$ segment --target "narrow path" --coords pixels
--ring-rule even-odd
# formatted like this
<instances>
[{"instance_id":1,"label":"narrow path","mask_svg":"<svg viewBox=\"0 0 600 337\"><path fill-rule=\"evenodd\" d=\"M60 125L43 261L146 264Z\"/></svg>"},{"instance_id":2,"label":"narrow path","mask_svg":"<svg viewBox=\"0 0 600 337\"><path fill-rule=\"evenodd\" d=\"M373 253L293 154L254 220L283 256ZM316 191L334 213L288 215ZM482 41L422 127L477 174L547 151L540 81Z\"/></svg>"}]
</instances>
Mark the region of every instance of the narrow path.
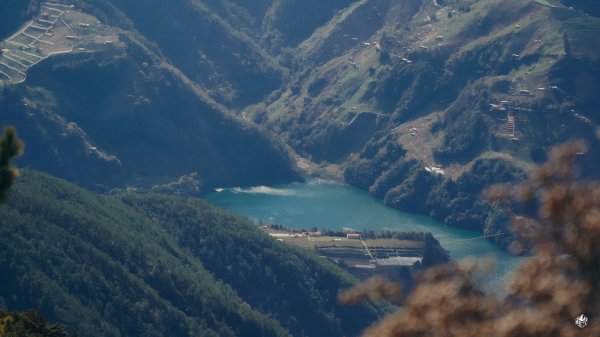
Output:
<instances>
[{"instance_id":1,"label":"narrow path","mask_svg":"<svg viewBox=\"0 0 600 337\"><path fill-rule=\"evenodd\" d=\"M70 9L74 7L73 5L66 5L57 3L53 3L47 2L48 3L44 3L44 5L49 6L55 6L59 7L66 8Z\"/></svg>"},{"instance_id":2,"label":"narrow path","mask_svg":"<svg viewBox=\"0 0 600 337\"><path fill-rule=\"evenodd\" d=\"M6 79L10 79L8 80L12 79L12 77L4 72L2 71L0 71L0 75L2 75L6 77L8 78Z\"/></svg>"},{"instance_id":3,"label":"narrow path","mask_svg":"<svg viewBox=\"0 0 600 337\"><path fill-rule=\"evenodd\" d=\"M42 56L31 53L24 51L22 51L22 53L30 56L35 57L39 59L43 59L45 57L42 57Z\"/></svg>"},{"instance_id":4,"label":"narrow path","mask_svg":"<svg viewBox=\"0 0 600 337\"><path fill-rule=\"evenodd\" d=\"M368 255L370 256L371 260L375 260L375 259L368 248L368 247L364 241L364 240L360 239L362 240L360 240L364 247Z\"/></svg>"},{"instance_id":5,"label":"narrow path","mask_svg":"<svg viewBox=\"0 0 600 337\"><path fill-rule=\"evenodd\" d=\"M3 56L9 60L27 69L29 66L22 63L14 58L12 57L16 57L16 55L10 54L4 54Z\"/></svg>"},{"instance_id":6,"label":"narrow path","mask_svg":"<svg viewBox=\"0 0 600 337\"><path fill-rule=\"evenodd\" d=\"M34 64L36 63L32 61L24 58L15 54L11 53L10 56L15 58L21 61L21 62L25 62L31 64L26 67L29 67ZM6 54L5 56L7 56Z\"/></svg>"},{"instance_id":7,"label":"narrow path","mask_svg":"<svg viewBox=\"0 0 600 337\"><path fill-rule=\"evenodd\" d=\"M29 25L29 27L42 30L47 31L51 28L53 27L44 27L37 25L36 25L32 23L32 24Z\"/></svg>"},{"instance_id":8,"label":"narrow path","mask_svg":"<svg viewBox=\"0 0 600 337\"><path fill-rule=\"evenodd\" d=\"M38 39L37 42L38 42L50 45L55 45L55 43L49 41L41 40L43 39Z\"/></svg>"},{"instance_id":9,"label":"narrow path","mask_svg":"<svg viewBox=\"0 0 600 337\"><path fill-rule=\"evenodd\" d=\"M1 64L10 69L24 76L26 75L25 73L5 63L1 61L0 60L0 64Z\"/></svg>"},{"instance_id":10,"label":"narrow path","mask_svg":"<svg viewBox=\"0 0 600 337\"><path fill-rule=\"evenodd\" d=\"M64 20L61 15L60 17L59 17L62 23L70 30L73 28L66 22Z\"/></svg>"}]
</instances>

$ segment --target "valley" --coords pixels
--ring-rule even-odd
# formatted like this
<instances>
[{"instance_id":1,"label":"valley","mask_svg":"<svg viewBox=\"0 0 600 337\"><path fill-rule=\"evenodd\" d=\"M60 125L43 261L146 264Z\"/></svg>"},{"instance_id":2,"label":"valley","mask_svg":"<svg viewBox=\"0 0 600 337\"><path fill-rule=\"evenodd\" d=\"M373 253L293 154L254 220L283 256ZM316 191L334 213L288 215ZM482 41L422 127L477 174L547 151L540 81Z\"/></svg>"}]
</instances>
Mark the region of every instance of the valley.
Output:
<instances>
[{"instance_id":1,"label":"valley","mask_svg":"<svg viewBox=\"0 0 600 337\"><path fill-rule=\"evenodd\" d=\"M368 302L359 306L342 306L337 292L380 272L414 286L410 272L448 260L491 256L498 267L477 285L493 292L503 287L507 275L525 259L506 252L519 237L510 226L513 221L534 219L539 210L530 205L514 208L485 196L490 185L522 183L535 166L547 160L554 145L580 138L587 145L574 156L579 178L600 178L597 164L600 160L600 12L590 0L145 0L8 0L0 2L0 122L15 126L27 149L13 163L24 170L7 204L0 207L0 266L8 272L0 274L0 328L12 318L42 319L32 313L10 313L3 310L38 308L51 320L67 324L83 336L355 336L394 309L387 303Z\"/></svg>"},{"instance_id":2,"label":"valley","mask_svg":"<svg viewBox=\"0 0 600 337\"><path fill-rule=\"evenodd\" d=\"M410 272L414 266L420 267L423 263L424 249L424 240L420 240L416 234L412 239L408 234L403 240L395 238L374 237L368 240L362 233L347 231L325 235L320 231L301 231L274 225L263 225L262 229L270 235L279 241L313 251L337 264L351 273L358 278L364 280L370 277L386 275L391 279L398 279L398 275L403 271ZM440 261L424 261L430 264L444 263L448 260L440 257Z\"/></svg>"},{"instance_id":3,"label":"valley","mask_svg":"<svg viewBox=\"0 0 600 337\"><path fill-rule=\"evenodd\" d=\"M387 308L370 304L353 307L342 306L337 300L337 291L353 284L357 281L342 269L310 252L289 247L266 235L245 218L212 206L202 200L150 193L125 192L110 196L93 193L60 179L25 169L13 190L9 204L0 206L0 266L4 272L0 274L0 306L14 310L38 309L50 320L60 322L82 336L112 335L144 336L149 334L188 336L341 336L360 331L377 318Z\"/></svg>"},{"instance_id":4,"label":"valley","mask_svg":"<svg viewBox=\"0 0 600 337\"><path fill-rule=\"evenodd\" d=\"M274 224L283 237L276 237L288 243L315 250L315 242L310 241L302 233L320 231L322 236L345 235L318 244L327 247L332 247L339 244L338 239L349 244L354 257L360 256L361 264L369 264L371 260L359 240L348 240L346 236L347 232L360 233L367 238L377 237L381 235L392 238L392 234L405 235L410 240L414 240L408 247L411 253L406 255L396 254L392 256L425 257L424 250L413 249L424 241L420 233L430 233L448 253L449 257L458 261L471 257L490 258L495 261L495 269L484 282L487 289L503 293L502 288L507 277L523 261L523 257L513 256L482 236L479 232L464 230L444 224L429 217L399 211L386 206L383 202L356 188L345 184L319 179L307 178L306 182L269 187L259 186L248 188L229 188L219 189L206 195L206 200L212 204L249 217L258 227ZM426 258L428 264L443 259L436 249L429 247L426 254L433 254ZM281 227L291 229L292 238L289 231L281 231ZM382 270L377 269L369 271L376 273ZM408 244L404 240L396 244ZM507 234L499 234L501 239ZM365 273L360 273L360 277L364 277ZM321 241L321 237L313 239Z\"/></svg>"},{"instance_id":5,"label":"valley","mask_svg":"<svg viewBox=\"0 0 600 337\"><path fill-rule=\"evenodd\" d=\"M240 0L200 2L189 0L178 0L178 5L165 6L149 1L138 7L123 1L42 2L27 24L5 39L4 73L15 83L33 70L33 78L16 89L32 114L47 120L54 114L53 129L77 124L78 164L93 172L100 161L112 173L103 182L100 173L86 178L65 170L64 144L49 151L58 154L38 167L98 189L160 186L194 174L206 190L219 186L268 184L298 179L296 157L311 163L309 173L344 182L369 191L393 208L427 214L452 225L492 234L498 224L485 206L483 212L477 197L484 185L466 187L472 200L458 203L460 181L482 176L472 168L499 162L506 174L485 174L486 184L520 179L550 146L578 135L595 145L596 99L591 92L600 85L594 76L599 64L592 40L600 28L599 19L558 2L473 0L423 1L337 1L318 9L319 14L304 22L288 21L289 26L281 24L294 10L311 10L311 3L297 8L289 2L250 5ZM153 169L140 153L146 151L141 139L158 139L141 131L124 147L116 139L135 132L135 124L143 125L155 135L162 134L148 117L155 116L171 125L157 150L169 160ZM263 140L242 141L230 147L219 145L239 131L218 132L211 126L220 115L245 132L260 134ZM82 72L88 72L95 88L73 102L68 88ZM425 191L444 190L449 197L444 206L423 192L422 203L405 202L415 189ZM259 155L260 149L237 151L238 144L260 144L270 143L278 164L266 165L271 155ZM239 153L255 153L245 163L255 167L250 175L231 169L241 164L225 164ZM180 86L169 94L182 103L157 102L156 91L173 80ZM53 51L44 49L59 46L69 53L29 68ZM592 145L582 164L588 173L599 155ZM47 34L55 24L53 36L40 39L56 45L26 40L21 47L13 41ZM179 156L179 165L169 165L178 143L191 155ZM23 107L14 106L13 124L32 124L20 116ZM105 133L116 120L123 131ZM88 116L74 112L90 107L95 111ZM111 66L94 69L88 65L91 61ZM448 213L472 214L459 220ZM107 79L120 77L124 79L118 86ZM41 51L40 55L23 50L24 46ZM198 122L181 124L192 115ZM205 144L201 150L191 149L197 143ZM34 158L24 158L24 163L34 163ZM38 26L49 31L32 32ZM176 8L187 8L185 16Z\"/></svg>"},{"instance_id":6,"label":"valley","mask_svg":"<svg viewBox=\"0 0 600 337\"><path fill-rule=\"evenodd\" d=\"M24 53L39 53L39 63L16 69L23 73L11 73L11 80L3 84L0 99L5 122L17 125L31 148L20 161L25 164L77 182L87 187L102 191L130 186L149 188L175 182L182 176L195 176L198 184L207 187L236 182L273 183L300 179L289 154L278 140L246 122L239 120L162 57L159 52L135 32L107 25L84 11L92 12L83 3L73 7L66 2L54 5L43 2L32 20L7 39L8 52L2 55L15 59ZM51 28L36 43L33 39L28 45L20 45L12 39L19 38L39 20L52 7L66 10L55 15L46 28ZM52 52L49 48L61 48L64 52L45 59ZM151 159L158 155L162 160L158 164Z\"/></svg>"}]
</instances>

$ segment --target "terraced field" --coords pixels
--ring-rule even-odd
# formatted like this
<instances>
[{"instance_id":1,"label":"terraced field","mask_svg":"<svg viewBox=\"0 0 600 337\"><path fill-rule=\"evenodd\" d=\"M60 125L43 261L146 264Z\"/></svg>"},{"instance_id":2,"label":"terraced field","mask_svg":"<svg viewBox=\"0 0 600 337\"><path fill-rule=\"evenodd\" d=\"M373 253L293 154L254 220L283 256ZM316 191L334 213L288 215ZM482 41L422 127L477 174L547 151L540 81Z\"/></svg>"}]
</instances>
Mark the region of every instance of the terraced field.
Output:
<instances>
[{"instance_id":1,"label":"terraced field","mask_svg":"<svg viewBox=\"0 0 600 337\"><path fill-rule=\"evenodd\" d=\"M101 24L95 17L88 15L77 10L74 5L55 1L42 3L39 14L30 21L25 23L17 32L0 43L0 83L16 84L25 81L29 69L45 59L54 55L73 52L83 52L96 49L101 45L114 44L118 42L118 38L110 28Z\"/></svg>"}]
</instances>

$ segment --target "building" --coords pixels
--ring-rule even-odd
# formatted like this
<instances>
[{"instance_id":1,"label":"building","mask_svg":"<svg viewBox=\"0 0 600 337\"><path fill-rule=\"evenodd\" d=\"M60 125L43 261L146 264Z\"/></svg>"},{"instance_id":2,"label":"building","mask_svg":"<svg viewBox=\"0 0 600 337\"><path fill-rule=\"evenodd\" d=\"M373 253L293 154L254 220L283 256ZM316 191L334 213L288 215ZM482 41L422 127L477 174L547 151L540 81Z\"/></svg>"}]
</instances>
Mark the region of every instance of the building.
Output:
<instances>
[{"instance_id":1,"label":"building","mask_svg":"<svg viewBox=\"0 0 600 337\"><path fill-rule=\"evenodd\" d=\"M408 257L397 256L381 259L376 259L376 264L380 267L391 267L412 266L418 263L422 263L423 257Z\"/></svg>"}]
</instances>

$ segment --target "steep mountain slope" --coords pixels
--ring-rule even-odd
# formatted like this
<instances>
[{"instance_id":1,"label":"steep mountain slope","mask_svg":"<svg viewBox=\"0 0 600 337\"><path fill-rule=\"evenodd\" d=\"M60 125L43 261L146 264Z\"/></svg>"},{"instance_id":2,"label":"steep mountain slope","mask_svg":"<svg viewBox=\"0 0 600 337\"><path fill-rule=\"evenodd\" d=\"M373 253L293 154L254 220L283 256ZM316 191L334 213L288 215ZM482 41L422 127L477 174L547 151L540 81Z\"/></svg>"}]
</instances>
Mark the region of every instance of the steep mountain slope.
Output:
<instances>
[{"instance_id":1,"label":"steep mountain slope","mask_svg":"<svg viewBox=\"0 0 600 337\"><path fill-rule=\"evenodd\" d=\"M7 0L0 3L0 13L3 13L3 18L0 22L0 36L6 36L12 33L19 28L22 24L22 22L34 15L34 12L37 10L26 1L12 0Z\"/></svg>"},{"instance_id":2,"label":"steep mountain slope","mask_svg":"<svg viewBox=\"0 0 600 337\"><path fill-rule=\"evenodd\" d=\"M15 124L29 148L21 162L90 187L104 189L116 186L165 183L195 172L204 187L275 183L300 179L286 150L281 143L266 132L235 118L196 84L169 63L156 48L136 33L104 25L91 16L75 8L66 12L58 5L42 5L40 14L24 32L14 35L3 44L6 50L0 64L12 79L26 73L26 81L19 84L8 81L0 95L0 106L4 123ZM30 45L21 44L39 24L56 21L40 39ZM61 17L43 19L49 12Z\"/></svg>"},{"instance_id":3,"label":"steep mountain slope","mask_svg":"<svg viewBox=\"0 0 600 337\"><path fill-rule=\"evenodd\" d=\"M318 153L327 150L327 137L320 139L322 127L314 126L330 123L332 129L339 129L351 124L355 117L364 111L376 113L382 132L408 133L401 126L412 120L427 116L440 122L434 125L448 129L458 115L469 115L471 109L477 112L472 121L482 120L489 129L486 134L495 134L500 148L505 148L520 159L529 160L526 146L513 146L502 137L502 123L489 120L503 117L512 108L536 108L544 118L553 119L551 108L561 104L579 108L584 115L590 115L598 104L591 94L598 81L594 75L597 59L593 37L598 28L598 20L564 8L552 8L533 1L517 2L477 1L446 1L447 6L442 7L419 1L395 2L380 1L376 2L359 2L334 18L300 47L297 60L307 70L298 75L280 98L268 107L266 116L258 115L257 120L267 119L267 123L287 137L290 143L302 143L301 150L318 160L337 161L339 156ZM368 36L358 37L347 30L351 22L360 22L368 25L368 21L376 21ZM444 151L456 134L441 139L443 144L432 144L437 160L443 161ZM467 161L475 157L468 147L458 144L446 155L455 157L464 154ZM529 116L525 113L522 133L530 132ZM496 116L488 114L490 102L500 106ZM346 40L355 41L352 49L346 50L338 48ZM572 45L569 55L563 55L564 43ZM536 136L545 130L533 130ZM589 73L588 79L581 78L585 72ZM564 74L565 67L574 73ZM378 14L379 20L369 20ZM578 119L572 114L565 118Z\"/></svg>"},{"instance_id":4,"label":"steep mountain slope","mask_svg":"<svg viewBox=\"0 0 600 337\"><path fill-rule=\"evenodd\" d=\"M352 285L353 279L342 270L315 255L290 248L261 232L246 220L210 206L200 200L177 198L150 194L140 195L130 193L114 196L102 196L88 192L64 181L27 170L15 187L9 205L0 207L0 280L0 304L14 309L40 308L49 320L62 322L83 336L287 336L332 336L355 335L376 318L377 312L370 308L342 307L337 301L337 290Z\"/></svg>"},{"instance_id":5,"label":"steep mountain slope","mask_svg":"<svg viewBox=\"0 0 600 337\"><path fill-rule=\"evenodd\" d=\"M310 159L331 176L370 191L396 208L430 214L450 224L491 232L509 217L478 198L486 184L520 179L532 163L542 161L548 147L573 137L582 137L589 141L589 152L581 158L585 174L597 174L594 164L600 157L595 131L599 121L600 56L597 39L600 23L589 1L527 0L364 1L220 0L133 1L115 0L77 0L74 7L101 21L86 32L75 19L72 31L82 38L72 52L42 61L30 69L26 83L8 88L0 109L11 106L10 117L42 150L25 161L85 185L161 184L196 171L206 186L267 183L297 179L284 147L254 127L227 115L227 108L243 120L255 122L276 133L301 156ZM40 3L33 1L28 13L23 5L12 4L12 17L27 17ZM44 122L32 122L31 118L42 118Z\"/></svg>"},{"instance_id":6,"label":"steep mountain slope","mask_svg":"<svg viewBox=\"0 0 600 337\"><path fill-rule=\"evenodd\" d=\"M600 122L598 91L600 87L600 56L596 38L600 33L600 20L576 9L570 9L555 1L402 1L357 1L337 13L294 50L294 75L287 87L273 94L264 104L247 108L254 120L277 132L301 154L335 172L347 182L365 189L384 199L387 204L404 210L428 213L447 223L491 233L505 230L498 227L498 222L506 222L507 216L478 199L482 188L491 183L518 180L532 163L541 160L548 147L573 137L585 138L589 143L589 151L582 159L586 174L598 174L594 162L600 159L600 152L595 131Z\"/></svg>"},{"instance_id":7,"label":"steep mountain slope","mask_svg":"<svg viewBox=\"0 0 600 337\"><path fill-rule=\"evenodd\" d=\"M191 0L180 0L168 2L160 1L132 1L114 0L110 2L126 15L138 31L158 45L164 54L177 67L191 79L206 88L209 93L223 103L238 106L258 102L266 95L279 87L282 83L285 72L249 35L243 28L245 23L242 18L230 22L217 15L210 6L203 1ZM92 6L96 1L88 1Z\"/></svg>"},{"instance_id":8,"label":"steep mountain slope","mask_svg":"<svg viewBox=\"0 0 600 337\"><path fill-rule=\"evenodd\" d=\"M128 30L134 28L158 46L166 57L187 76L200 85L218 101L229 107L242 108L248 104L261 102L266 96L286 83L289 76L289 69L279 59L282 52L289 52L312 34L312 32L327 22L338 11L352 4L353 0L317 1L264 0L260 1L232 0L178 0L167 3L163 1L81 0L76 3L87 11L93 12L112 24Z\"/></svg>"}]
</instances>

